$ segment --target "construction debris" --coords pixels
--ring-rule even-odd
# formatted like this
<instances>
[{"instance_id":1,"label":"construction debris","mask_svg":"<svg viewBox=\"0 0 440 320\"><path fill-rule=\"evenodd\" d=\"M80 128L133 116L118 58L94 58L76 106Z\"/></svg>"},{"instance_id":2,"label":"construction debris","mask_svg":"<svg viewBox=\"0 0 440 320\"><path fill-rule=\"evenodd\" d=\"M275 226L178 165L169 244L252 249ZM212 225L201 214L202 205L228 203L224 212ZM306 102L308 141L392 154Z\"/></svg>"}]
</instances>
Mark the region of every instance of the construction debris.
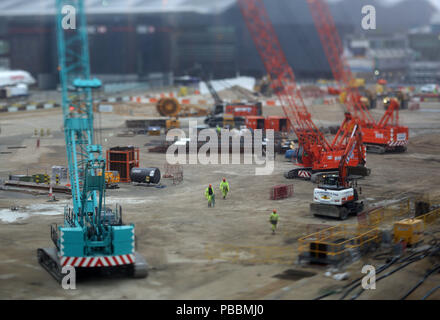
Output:
<instances>
[{"instance_id":1,"label":"construction debris","mask_svg":"<svg viewBox=\"0 0 440 320\"><path fill-rule=\"evenodd\" d=\"M71 188L67 186L62 186L60 185L56 186L52 186L49 184L41 184L37 183L20 181L9 180L4 182L4 186L17 188L24 189L46 190L48 191L45 193L49 192L50 188L52 188L53 192L60 193L70 194L71 192Z\"/></svg>"}]
</instances>

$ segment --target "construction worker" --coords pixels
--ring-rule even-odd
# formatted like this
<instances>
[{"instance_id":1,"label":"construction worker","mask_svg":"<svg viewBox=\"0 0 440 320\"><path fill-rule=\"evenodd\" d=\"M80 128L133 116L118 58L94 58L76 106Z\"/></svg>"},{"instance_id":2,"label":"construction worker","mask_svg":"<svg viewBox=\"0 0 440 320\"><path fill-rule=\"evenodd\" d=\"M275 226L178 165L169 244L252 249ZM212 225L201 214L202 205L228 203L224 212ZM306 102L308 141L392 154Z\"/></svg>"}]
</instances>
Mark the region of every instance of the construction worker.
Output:
<instances>
[{"instance_id":1,"label":"construction worker","mask_svg":"<svg viewBox=\"0 0 440 320\"><path fill-rule=\"evenodd\" d=\"M221 129L222 129L217 123L216 127L216 131L219 136L221 133Z\"/></svg>"},{"instance_id":2,"label":"construction worker","mask_svg":"<svg viewBox=\"0 0 440 320\"><path fill-rule=\"evenodd\" d=\"M272 234L276 234L275 233L277 227L277 225L279 218L279 214L278 216L277 211L275 208L270 216L269 222L271 223L272 227Z\"/></svg>"},{"instance_id":3,"label":"construction worker","mask_svg":"<svg viewBox=\"0 0 440 320\"><path fill-rule=\"evenodd\" d=\"M221 183L220 184L220 189L222 193L223 197L223 199L225 199L229 191L229 184L226 180L226 178L223 178Z\"/></svg>"},{"instance_id":4,"label":"construction worker","mask_svg":"<svg viewBox=\"0 0 440 320\"><path fill-rule=\"evenodd\" d=\"M214 189L213 189L211 184L208 185L210 186L206 189L205 194L205 196L208 201L208 207L214 207L215 205L215 198Z\"/></svg>"}]
</instances>

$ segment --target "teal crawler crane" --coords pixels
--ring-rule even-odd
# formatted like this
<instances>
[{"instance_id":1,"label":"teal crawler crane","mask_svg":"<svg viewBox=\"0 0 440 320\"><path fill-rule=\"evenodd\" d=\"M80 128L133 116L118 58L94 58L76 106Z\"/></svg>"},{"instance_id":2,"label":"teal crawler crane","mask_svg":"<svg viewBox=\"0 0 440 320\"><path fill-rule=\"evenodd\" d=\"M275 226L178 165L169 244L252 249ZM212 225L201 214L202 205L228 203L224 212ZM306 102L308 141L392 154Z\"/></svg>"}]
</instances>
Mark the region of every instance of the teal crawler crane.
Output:
<instances>
[{"instance_id":1,"label":"teal crawler crane","mask_svg":"<svg viewBox=\"0 0 440 320\"><path fill-rule=\"evenodd\" d=\"M56 0L56 18L57 38L65 138L72 194L73 208L65 207L63 226L51 225L51 237L55 247L49 248L38 248L37 253L38 261L57 281L61 281L63 276L62 267L73 266L78 273L96 272L108 275L121 274L136 277L147 277L147 264L142 256L135 252L135 229L133 224L123 224L122 219L122 211L119 205L113 210L105 206L105 160L102 155L102 146L94 143L93 116L93 101L92 90L101 87L101 80L90 78L90 67L86 17L84 7L84 0ZM76 14L76 26L72 29L65 26L66 9Z\"/></svg>"}]
</instances>

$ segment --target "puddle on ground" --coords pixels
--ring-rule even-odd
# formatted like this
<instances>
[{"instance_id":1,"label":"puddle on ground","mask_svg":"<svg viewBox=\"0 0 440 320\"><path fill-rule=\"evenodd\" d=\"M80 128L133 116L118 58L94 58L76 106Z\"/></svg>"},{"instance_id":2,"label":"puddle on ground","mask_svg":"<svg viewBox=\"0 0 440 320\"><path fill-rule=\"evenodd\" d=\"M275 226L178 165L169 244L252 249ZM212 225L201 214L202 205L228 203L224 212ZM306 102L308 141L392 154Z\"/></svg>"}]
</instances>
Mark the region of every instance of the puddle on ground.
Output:
<instances>
[{"instance_id":1,"label":"puddle on ground","mask_svg":"<svg viewBox=\"0 0 440 320\"><path fill-rule=\"evenodd\" d=\"M11 210L10 208L6 208L0 209L0 222L8 223L12 223L24 220L34 215L60 215L64 214L64 209L66 205L71 206L71 200L61 200L54 203L38 203L23 207L19 207L18 210ZM118 204L123 205L130 204L134 205L139 204L144 204L153 202L156 199L128 198L118 198L108 197L105 204L110 205Z\"/></svg>"},{"instance_id":2,"label":"puddle on ground","mask_svg":"<svg viewBox=\"0 0 440 320\"><path fill-rule=\"evenodd\" d=\"M316 274L315 272L300 270L291 269L287 269L282 273L276 275L273 277L285 280L297 281L301 279L315 276Z\"/></svg>"},{"instance_id":3,"label":"puddle on ground","mask_svg":"<svg viewBox=\"0 0 440 320\"><path fill-rule=\"evenodd\" d=\"M0 276L0 280L8 280L16 277L16 275L14 274L3 274L1 275Z\"/></svg>"},{"instance_id":4,"label":"puddle on ground","mask_svg":"<svg viewBox=\"0 0 440 320\"><path fill-rule=\"evenodd\" d=\"M33 204L29 206L22 208L18 208L18 210L4 209L0 209L0 222L11 223L27 219L33 215L60 215L64 214L64 208L66 203L60 201L59 203L37 204Z\"/></svg>"},{"instance_id":5,"label":"puddle on ground","mask_svg":"<svg viewBox=\"0 0 440 320\"><path fill-rule=\"evenodd\" d=\"M140 204L144 204L153 202L156 198L149 197L148 199L142 198L122 198L110 197L106 197L106 203L107 205L114 204L121 204L119 205L128 204L134 204L132 205Z\"/></svg>"}]
</instances>

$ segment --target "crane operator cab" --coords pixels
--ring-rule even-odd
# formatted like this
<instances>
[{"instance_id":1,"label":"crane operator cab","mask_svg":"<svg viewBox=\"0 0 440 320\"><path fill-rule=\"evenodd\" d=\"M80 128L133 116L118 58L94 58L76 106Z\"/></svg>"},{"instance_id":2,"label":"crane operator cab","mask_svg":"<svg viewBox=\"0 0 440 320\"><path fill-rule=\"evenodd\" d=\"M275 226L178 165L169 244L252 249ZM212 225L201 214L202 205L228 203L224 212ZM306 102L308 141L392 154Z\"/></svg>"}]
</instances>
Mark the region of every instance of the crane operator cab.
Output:
<instances>
[{"instance_id":1,"label":"crane operator cab","mask_svg":"<svg viewBox=\"0 0 440 320\"><path fill-rule=\"evenodd\" d=\"M353 181L347 186L341 185L338 174L330 174L321 176L321 183L314 190L314 196L313 203L310 204L311 213L315 216L337 218L341 220L346 220L350 214L356 214L362 211L364 207L363 201L359 201L359 194L357 188L357 182Z\"/></svg>"}]
</instances>

